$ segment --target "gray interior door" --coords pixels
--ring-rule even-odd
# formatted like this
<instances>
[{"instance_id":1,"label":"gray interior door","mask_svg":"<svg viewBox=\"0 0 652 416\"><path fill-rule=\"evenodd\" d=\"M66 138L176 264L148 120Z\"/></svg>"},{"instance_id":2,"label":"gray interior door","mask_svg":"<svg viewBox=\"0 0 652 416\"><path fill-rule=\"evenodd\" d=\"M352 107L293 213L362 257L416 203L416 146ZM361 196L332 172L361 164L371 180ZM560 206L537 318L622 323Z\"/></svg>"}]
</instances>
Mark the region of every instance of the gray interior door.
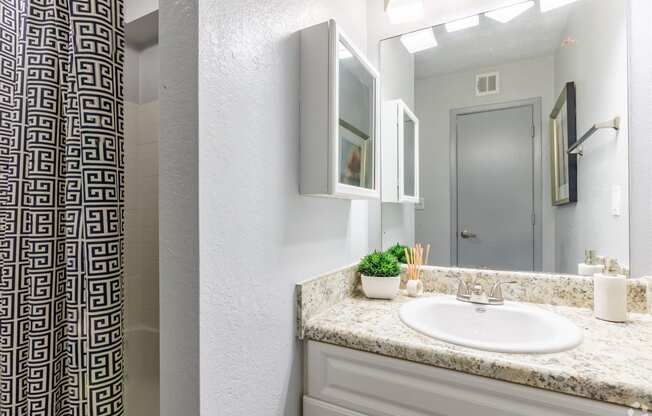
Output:
<instances>
[{"instance_id":1,"label":"gray interior door","mask_svg":"<svg viewBox=\"0 0 652 416\"><path fill-rule=\"evenodd\" d=\"M456 120L457 134L457 249L459 266L488 268L502 270L534 270L534 263L533 132L533 105L525 105L517 107L458 115Z\"/></svg>"}]
</instances>

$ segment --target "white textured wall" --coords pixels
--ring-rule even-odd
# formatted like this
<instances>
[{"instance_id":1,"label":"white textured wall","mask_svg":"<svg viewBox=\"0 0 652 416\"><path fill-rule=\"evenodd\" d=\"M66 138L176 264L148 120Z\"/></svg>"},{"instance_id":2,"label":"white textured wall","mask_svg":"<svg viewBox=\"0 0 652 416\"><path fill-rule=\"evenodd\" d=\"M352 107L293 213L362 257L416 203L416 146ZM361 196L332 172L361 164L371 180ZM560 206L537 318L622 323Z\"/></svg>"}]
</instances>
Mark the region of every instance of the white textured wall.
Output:
<instances>
[{"instance_id":1,"label":"white textured wall","mask_svg":"<svg viewBox=\"0 0 652 416\"><path fill-rule=\"evenodd\" d=\"M160 112L161 117L159 202L160 302L160 370L161 416L199 416L199 278L198 165L198 109L197 105L198 43L198 8L195 0L175 0L162 2L159 14L160 75L161 79Z\"/></svg>"},{"instance_id":2,"label":"white textured wall","mask_svg":"<svg viewBox=\"0 0 652 416\"><path fill-rule=\"evenodd\" d=\"M630 29L629 101L630 105L629 153L630 175L630 248L632 276L637 277L652 274L652 204L652 136L652 67L652 24L652 3L648 0L631 0L629 17Z\"/></svg>"},{"instance_id":3,"label":"white textured wall","mask_svg":"<svg viewBox=\"0 0 652 416\"><path fill-rule=\"evenodd\" d=\"M380 51L381 73L381 96L383 101L401 99L414 111L414 88L415 64L414 55L409 53L403 46L398 38L382 41ZM397 243L412 246L415 241L414 212L414 204L382 203L382 248L386 249Z\"/></svg>"},{"instance_id":4,"label":"white textured wall","mask_svg":"<svg viewBox=\"0 0 652 416\"><path fill-rule=\"evenodd\" d=\"M420 146L421 194L425 201L425 210L416 212L416 240L422 243L432 243L431 263L437 265L450 265L450 110L481 105L506 102L530 98L542 97L542 119L546 120L553 103L553 58L549 56L540 58L423 79L416 80L416 113L420 120L421 135ZM549 179L542 178L543 202L543 269L550 272L554 266L552 242L554 238L550 231L555 227L550 226L552 219L550 208ZM500 71L501 83L499 94L480 97L475 96L475 74L495 70ZM541 164L545 169L549 164L547 146L542 146L543 159ZM543 123L543 142L547 136L547 124Z\"/></svg>"},{"instance_id":5,"label":"white textured wall","mask_svg":"<svg viewBox=\"0 0 652 416\"><path fill-rule=\"evenodd\" d=\"M200 315L201 410L204 415L292 416L300 414L300 396L302 379L300 345L295 336L294 285L299 280L358 260L369 248L369 202L307 197L298 194L299 98L299 30L334 17L361 50L366 49L365 0L273 0L269 1L201 0L199 30L199 138L201 294Z\"/></svg>"},{"instance_id":6,"label":"white textured wall","mask_svg":"<svg viewBox=\"0 0 652 416\"><path fill-rule=\"evenodd\" d=\"M600 255L616 257L622 265L629 266L628 154L628 102L626 1L594 0L588 2L580 2L569 18L565 34L576 41L572 47L558 49L555 59L555 91L559 91L567 81L575 81L577 94L577 128L579 137L595 123L606 121L617 115L621 117L621 129L618 134L612 130L602 130L595 133L584 146L584 156L578 160L578 203L555 208L556 224L556 267L558 272L575 273L579 262L583 260L585 248L597 249ZM614 186L621 187L621 215L617 217L611 214L611 193Z\"/></svg>"}]
</instances>

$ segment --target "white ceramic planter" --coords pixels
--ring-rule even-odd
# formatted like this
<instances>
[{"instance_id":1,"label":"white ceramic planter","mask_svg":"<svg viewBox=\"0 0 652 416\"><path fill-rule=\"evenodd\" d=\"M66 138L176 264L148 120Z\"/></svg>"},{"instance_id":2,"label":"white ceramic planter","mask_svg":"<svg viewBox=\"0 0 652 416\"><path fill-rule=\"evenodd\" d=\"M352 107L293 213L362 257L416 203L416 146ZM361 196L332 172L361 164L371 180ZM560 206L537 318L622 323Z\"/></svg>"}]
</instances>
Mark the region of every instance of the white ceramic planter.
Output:
<instances>
[{"instance_id":1,"label":"white ceramic planter","mask_svg":"<svg viewBox=\"0 0 652 416\"><path fill-rule=\"evenodd\" d=\"M361 279L363 291L366 297L376 299L393 299L398 295L401 281L400 277L375 277L362 275Z\"/></svg>"}]
</instances>

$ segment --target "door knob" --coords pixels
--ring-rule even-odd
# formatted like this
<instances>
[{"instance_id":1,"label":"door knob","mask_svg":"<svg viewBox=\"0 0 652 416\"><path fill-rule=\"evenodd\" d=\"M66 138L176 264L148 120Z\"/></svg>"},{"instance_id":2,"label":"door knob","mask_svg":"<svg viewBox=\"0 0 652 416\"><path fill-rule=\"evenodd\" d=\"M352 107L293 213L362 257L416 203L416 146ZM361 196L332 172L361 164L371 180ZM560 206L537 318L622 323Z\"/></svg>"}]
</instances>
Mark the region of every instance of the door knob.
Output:
<instances>
[{"instance_id":1,"label":"door knob","mask_svg":"<svg viewBox=\"0 0 652 416\"><path fill-rule=\"evenodd\" d=\"M460 234L463 239L465 239L476 238L477 236L476 234L472 233L466 229L464 229Z\"/></svg>"}]
</instances>

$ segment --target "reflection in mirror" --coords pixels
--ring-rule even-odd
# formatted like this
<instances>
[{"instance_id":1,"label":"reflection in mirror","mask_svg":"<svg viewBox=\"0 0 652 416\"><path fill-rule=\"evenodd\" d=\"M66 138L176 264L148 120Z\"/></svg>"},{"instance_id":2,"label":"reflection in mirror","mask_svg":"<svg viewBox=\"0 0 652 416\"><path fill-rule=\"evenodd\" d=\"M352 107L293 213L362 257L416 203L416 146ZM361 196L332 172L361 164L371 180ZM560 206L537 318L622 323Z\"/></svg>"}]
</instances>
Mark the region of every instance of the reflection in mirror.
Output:
<instances>
[{"instance_id":1,"label":"reflection in mirror","mask_svg":"<svg viewBox=\"0 0 652 416\"><path fill-rule=\"evenodd\" d=\"M406 116L403 121L404 125L403 150L404 167L405 171L403 177L403 190L405 195L413 197L416 196L415 175L415 122L410 118Z\"/></svg>"},{"instance_id":2,"label":"reflection in mirror","mask_svg":"<svg viewBox=\"0 0 652 416\"><path fill-rule=\"evenodd\" d=\"M396 244L431 243L430 265L578 274L579 265L585 262L585 250L596 250L586 262L599 262L601 257L616 258L623 268L629 268L628 150L626 0L581 0L560 3L554 8L539 0L493 11L432 28L436 42L419 52L401 36L380 42L382 101L402 99L419 119L419 204L382 203L382 240L384 249ZM405 166L409 169L410 138L406 133ZM406 180L405 191L415 187Z\"/></svg>"},{"instance_id":3,"label":"reflection in mirror","mask_svg":"<svg viewBox=\"0 0 652 416\"><path fill-rule=\"evenodd\" d=\"M360 62L344 43L340 42L338 50L339 60L339 74L340 78L339 89L339 181L343 184L370 189L374 187L374 155L373 130L373 78Z\"/></svg>"}]
</instances>

